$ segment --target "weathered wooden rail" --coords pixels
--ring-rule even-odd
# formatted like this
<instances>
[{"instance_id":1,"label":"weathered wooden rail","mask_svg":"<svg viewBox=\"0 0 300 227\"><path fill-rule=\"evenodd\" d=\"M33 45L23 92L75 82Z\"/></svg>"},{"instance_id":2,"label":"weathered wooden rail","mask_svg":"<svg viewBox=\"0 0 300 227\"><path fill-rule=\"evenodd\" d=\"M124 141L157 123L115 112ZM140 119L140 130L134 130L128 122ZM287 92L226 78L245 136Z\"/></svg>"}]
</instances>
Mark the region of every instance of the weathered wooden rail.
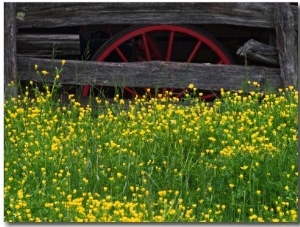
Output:
<instances>
[{"instance_id":1,"label":"weathered wooden rail","mask_svg":"<svg viewBox=\"0 0 300 227\"><path fill-rule=\"evenodd\" d=\"M69 34L19 34L19 30L34 28L55 28L73 26L81 26L95 24L180 24L214 25L219 26L226 25L265 29L273 30L275 35L275 47L270 47L274 65L278 64L280 68L274 68L257 66L227 65L208 65L153 61L140 63L116 63L94 62L68 60L61 77L62 84L83 84L88 83L112 86L118 83L128 86L158 86L165 81L171 87L176 85L180 87L187 86L182 78L186 78L186 83L194 83L198 88L217 90L221 88L235 90L240 88L245 79L260 81L267 81L277 87L284 87L297 84L297 53L298 11L297 6L289 3L5 3L5 68L5 83L19 76L21 80L39 80L33 70L33 65L37 64L51 71L52 63L60 65L60 61L50 60L54 42L60 55L79 54L79 35ZM263 53L255 51L255 47L251 49L252 56L261 57ZM250 51L239 52L251 57ZM239 32L237 31L232 33L232 38ZM232 32L234 28L224 32ZM263 56L265 61L269 56ZM22 48L26 43L26 49ZM14 48L17 43L18 48Z\"/></svg>"},{"instance_id":2,"label":"weathered wooden rail","mask_svg":"<svg viewBox=\"0 0 300 227\"><path fill-rule=\"evenodd\" d=\"M17 3L17 14L19 19L17 21L17 28L36 27L58 27L97 24L188 24L224 24L239 25L253 27L274 28L274 3L248 3L243 3L152 3L61 3L29 3ZM297 18L297 6L293 6L292 11L295 18ZM294 28L297 29L297 20L295 20Z\"/></svg>"},{"instance_id":3,"label":"weathered wooden rail","mask_svg":"<svg viewBox=\"0 0 300 227\"><path fill-rule=\"evenodd\" d=\"M17 49L18 55L24 55L30 57L52 58L54 53L53 48L55 48L55 53L60 56L67 55L80 55L80 44L79 35L71 34L17 34L16 38L17 44Z\"/></svg>"},{"instance_id":4,"label":"weathered wooden rail","mask_svg":"<svg viewBox=\"0 0 300 227\"><path fill-rule=\"evenodd\" d=\"M64 70L60 76L60 81L64 84L79 84L83 85L88 84L96 85L113 86L146 87L150 87L165 86L170 87L183 88L187 87L192 82L197 88L207 90L218 90L221 88L228 90L239 90L247 80L249 80L272 84L276 87L282 87L282 83L280 79L280 69L255 66L248 67L236 65L215 65L191 63L190 64L174 62L154 61L134 63L112 63L104 62L100 63L91 61L80 61L68 60L64 66ZM51 76L38 76L33 66L36 64L42 69L52 72L55 67L61 68L61 60L38 59L34 58L18 57L17 61L20 77L27 80L41 81L51 83L55 78Z\"/></svg>"}]
</instances>

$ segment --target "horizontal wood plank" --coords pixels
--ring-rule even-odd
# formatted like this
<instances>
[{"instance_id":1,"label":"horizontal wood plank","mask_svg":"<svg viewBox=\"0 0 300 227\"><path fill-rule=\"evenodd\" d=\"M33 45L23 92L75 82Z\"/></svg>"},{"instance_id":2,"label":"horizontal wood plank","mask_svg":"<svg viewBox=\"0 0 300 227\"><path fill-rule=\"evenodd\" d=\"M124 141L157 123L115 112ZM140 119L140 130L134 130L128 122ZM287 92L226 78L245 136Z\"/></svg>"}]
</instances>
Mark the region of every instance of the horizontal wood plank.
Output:
<instances>
[{"instance_id":1,"label":"horizontal wood plank","mask_svg":"<svg viewBox=\"0 0 300 227\"><path fill-rule=\"evenodd\" d=\"M44 27L55 27L72 26L96 24L190 24L225 24L269 28L274 28L273 14L274 8L274 3L253 3L249 2L237 3L239 2L231 3L169 3L127 3L123 2L121 3L17 3L17 28ZM298 18L298 11L297 6L292 6L295 18ZM296 30L298 21L296 20L295 28Z\"/></svg>"},{"instance_id":2,"label":"horizontal wood plank","mask_svg":"<svg viewBox=\"0 0 300 227\"><path fill-rule=\"evenodd\" d=\"M17 42L17 53L20 55L29 57L41 57L52 58L53 54L57 56L70 55L80 55L80 44L79 35L63 34L17 34L16 38Z\"/></svg>"},{"instance_id":3,"label":"horizontal wood plank","mask_svg":"<svg viewBox=\"0 0 300 227\"><path fill-rule=\"evenodd\" d=\"M255 66L251 66L246 69L244 66L232 65L218 65L194 64L172 62L156 61L133 63L112 63L104 62L82 61L68 60L64 66L63 71L60 75L60 80L62 84L79 84L83 85L88 84L108 86L149 87L164 87L183 88L192 83L199 89L218 91L221 87L227 90L235 90L242 89L244 83L248 80L262 82L267 82L277 88L283 86L280 77L280 69ZM19 57L17 58L18 72L21 80L45 81L44 82L52 83L55 76L50 73L46 76L42 75L38 76L33 68L36 63L39 71L46 70L50 72L54 71L55 67L61 68L61 60L55 60Z\"/></svg>"}]
</instances>

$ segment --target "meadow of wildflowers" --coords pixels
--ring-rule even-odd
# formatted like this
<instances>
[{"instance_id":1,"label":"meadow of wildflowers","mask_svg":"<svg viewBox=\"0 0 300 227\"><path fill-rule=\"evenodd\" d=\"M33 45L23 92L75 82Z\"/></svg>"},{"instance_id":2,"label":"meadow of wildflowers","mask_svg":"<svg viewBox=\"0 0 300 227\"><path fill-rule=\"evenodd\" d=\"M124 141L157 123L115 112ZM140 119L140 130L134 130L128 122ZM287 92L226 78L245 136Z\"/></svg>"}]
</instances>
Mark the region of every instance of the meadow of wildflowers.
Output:
<instances>
[{"instance_id":1,"label":"meadow of wildflowers","mask_svg":"<svg viewBox=\"0 0 300 227\"><path fill-rule=\"evenodd\" d=\"M189 97L182 101L164 96L157 98L151 98L146 95L142 98L128 101L117 95L113 101L104 100L96 97L93 105L82 106L71 93L68 97L70 102L66 104L53 100L53 95L59 86L59 68L53 86L44 85L43 92L33 82L29 82L24 92L17 97L8 98L5 103L4 136L4 221L9 222L298 222L298 92L291 86L285 89L280 89L275 93L261 93L254 90L246 93L242 91L232 92L220 90L222 97L215 100L212 106L198 100L195 88L190 86ZM260 85L249 81L249 86L254 88ZM47 76L48 71L42 70L40 76ZM8 86L17 86L13 82ZM34 96L29 95L33 90Z\"/></svg>"}]
</instances>

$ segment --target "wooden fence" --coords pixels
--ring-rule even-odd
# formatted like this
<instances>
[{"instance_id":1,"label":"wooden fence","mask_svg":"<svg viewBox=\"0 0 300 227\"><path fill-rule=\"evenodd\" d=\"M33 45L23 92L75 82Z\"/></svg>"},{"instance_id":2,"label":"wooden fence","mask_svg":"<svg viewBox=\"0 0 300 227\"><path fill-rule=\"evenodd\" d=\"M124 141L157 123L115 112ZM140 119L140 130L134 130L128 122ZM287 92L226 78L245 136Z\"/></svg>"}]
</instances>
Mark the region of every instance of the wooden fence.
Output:
<instances>
[{"instance_id":1,"label":"wooden fence","mask_svg":"<svg viewBox=\"0 0 300 227\"><path fill-rule=\"evenodd\" d=\"M46 68L58 66L61 61L41 58L45 54L41 52L32 56L23 56L17 52L16 47L17 39L21 46L22 42L28 40L37 43L37 37L27 35L18 34L18 29L38 27L51 28L69 26L78 26L95 24L219 24L274 29L276 33L276 48L267 47L273 58L274 65L279 64L279 68L274 68L258 66L228 65L217 65L195 64L156 61L139 63L114 63L68 60L61 78L62 84L85 84L89 83L113 86L117 83L128 86L155 86L165 83L170 87L182 86L182 77L189 83L194 83L197 88L216 90L221 88L233 90L240 89L246 73L249 80L262 82L267 81L277 87L284 87L297 84L297 51L298 11L297 6L286 3L5 3L5 63L4 80L5 84L18 77L22 80L33 80L38 81L39 77L35 76L34 64ZM63 48L65 43L69 44L63 51L67 52L78 51L79 45L79 37L72 35L61 37L52 33L44 37L38 36L40 43L42 38L44 45L55 42ZM246 55L269 60L253 41L254 46L245 48L238 52ZM201 73L201 80L198 78Z\"/></svg>"}]
</instances>

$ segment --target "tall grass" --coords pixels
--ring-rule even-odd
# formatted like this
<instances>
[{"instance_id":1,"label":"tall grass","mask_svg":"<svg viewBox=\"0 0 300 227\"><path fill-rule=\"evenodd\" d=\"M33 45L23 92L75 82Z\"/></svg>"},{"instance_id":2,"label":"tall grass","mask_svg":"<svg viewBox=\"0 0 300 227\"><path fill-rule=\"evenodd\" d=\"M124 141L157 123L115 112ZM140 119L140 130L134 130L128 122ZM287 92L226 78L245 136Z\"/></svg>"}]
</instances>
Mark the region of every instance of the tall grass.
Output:
<instances>
[{"instance_id":1,"label":"tall grass","mask_svg":"<svg viewBox=\"0 0 300 227\"><path fill-rule=\"evenodd\" d=\"M214 101L213 107L197 99L198 95L192 85L183 102L164 96L157 98L145 97L127 102L117 95L112 102L95 98L96 109L90 105L84 106L77 102L74 95L69 95L69 104L64 105L53 98L59 87L59 75L52 86L44 85L45 92L41 92L31 81L24 93L5 102L4 175L4 218L6 222L256 222L298 222L298 204L298 92L292 86L285 89L279 89L277 93L264 94L255 91L258 83L248 82L254 89L245 95L243 91L233 92L221 90L222 97ZM34 90L35 96L30 98L29 92ZM58 68L57 75L63 70Z\"/></svg>"}]
</instances>

